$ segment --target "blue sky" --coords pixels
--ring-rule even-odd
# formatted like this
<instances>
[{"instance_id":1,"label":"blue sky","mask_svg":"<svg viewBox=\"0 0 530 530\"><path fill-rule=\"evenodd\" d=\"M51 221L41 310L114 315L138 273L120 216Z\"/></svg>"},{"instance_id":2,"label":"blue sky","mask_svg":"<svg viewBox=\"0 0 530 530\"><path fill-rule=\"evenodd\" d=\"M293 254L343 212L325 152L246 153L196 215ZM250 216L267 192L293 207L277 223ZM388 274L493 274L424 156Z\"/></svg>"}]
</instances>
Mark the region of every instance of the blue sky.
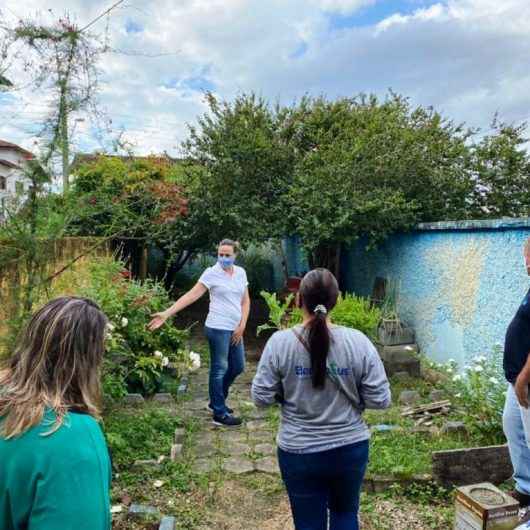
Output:
<instances>
[{"instance_id":1,"label":"blue sky","mask_svg":"<svg viewBox=\"0 0 530 530\"><path fill-rule=\"evenodd\" d=\"M408 97L413 105L433 106L449 119L488 131L495 111L505 121L519 123L530 118L530 72L527 65L530 46L530 1L524 0L344 0L141 0L132 4L126 3L90 28L101 35L107 30L111 46L126 53L105 54L100 65L99 106L111 120L115 130L98 138L96 124L87 119L72 123L74 149L89 150L105 148L119 133L137 153L158 153L165 151L178 155L181 142L186 138L188 128L205 109L204 91L213 91L219 98L230 99L242 92L253 91L273 101L289 103L307 94L333 98L365 92L384 98L390 89ZM0 95L0 138L33 147L37 129L50 106L46 93L22 88L8 95ZM21 16L34 16L46 22L68 11L80 25L94 19L108 7L108 0L47 0L52 12L42 11L42 0L1 0L0 17L12 22ZM15 63L9 73L23 84L25 74Z\"/></svg>"}]
</instances>

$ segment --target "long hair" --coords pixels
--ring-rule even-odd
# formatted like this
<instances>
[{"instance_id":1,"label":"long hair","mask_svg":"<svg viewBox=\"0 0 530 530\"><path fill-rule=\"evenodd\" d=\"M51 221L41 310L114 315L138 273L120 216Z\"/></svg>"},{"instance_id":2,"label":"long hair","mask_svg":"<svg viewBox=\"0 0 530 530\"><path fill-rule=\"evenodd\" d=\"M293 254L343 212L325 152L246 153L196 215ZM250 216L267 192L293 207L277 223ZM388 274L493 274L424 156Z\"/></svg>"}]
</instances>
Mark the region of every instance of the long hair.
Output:
<instances>
[{"instance_id":1,"label":"long hair","mask_svg":"<svg viewBox=\"0 0 530 530\"><path fill-rule=\"evenodd\" d=\"M337 281L333 274L327 269L319 268L311 271L304 276L299 289L299 303L313 317L308 325L308 343L311 360L312 376L312 383L314 388L324 388L327 366L327 358L329 351L331 338L327 322L327 314L335 307L339 293L339 289Z\"/></svg>"},{"instance_id":2,"label":"long hair","mask_svg":"<svg viewBox=\"0 0 530 530\"><path fill-rule=\"evenodd\" d=\"M22 334L19 345L0 373L0 434L7 439L18 436L42 422L46 409L55 412L56 420L48 435L60 428L68 411L75 410L100 419L99 403L101 398L100 371L103 357L107 318L96 304L88 299L76 297L62 297L51 301L35 313Z\"/></svg>"}]
</instances>

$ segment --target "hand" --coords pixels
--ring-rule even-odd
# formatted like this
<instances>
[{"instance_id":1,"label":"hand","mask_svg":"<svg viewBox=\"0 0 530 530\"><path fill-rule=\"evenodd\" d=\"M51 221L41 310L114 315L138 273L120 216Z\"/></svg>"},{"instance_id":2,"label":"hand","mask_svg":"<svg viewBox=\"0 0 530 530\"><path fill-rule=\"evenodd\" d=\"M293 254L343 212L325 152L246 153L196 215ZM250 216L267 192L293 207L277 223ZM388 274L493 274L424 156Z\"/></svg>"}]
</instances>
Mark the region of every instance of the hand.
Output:
<instances>
[{"instance_id":1,"label":"hand","mask_svg":"<svg viewBox=\"0 0 530 530\"><path fill-rule=\"evenodd\" d=\"M520 375L516 380L514 387L515 392L519 403L522 407L527 408L529 407L528 396L528 385L529 383L526 377Z\"/></svg>"},{"instance_id":2,"label":"hand","mask_svg":"<svg viewBox=\"0 0 530 530\"><path fill-rule=\"evenodd\" d=\"M164 312L160 312L152 315L152 319L148 325L148 330L153 331L161 327L166 321L168 317L167 316Z\"/></svg>"},{"instance_id":3,"label":"hand","mask_svg":"<svg viewBox=\"0 0 530 530\"><path fill-rule=\"evenodd\" d=\"M235 345L240 343L242 339L245 330L245 326L239 325L234 331L231 338L231 344Z\"/></svg>"}]
</instances>

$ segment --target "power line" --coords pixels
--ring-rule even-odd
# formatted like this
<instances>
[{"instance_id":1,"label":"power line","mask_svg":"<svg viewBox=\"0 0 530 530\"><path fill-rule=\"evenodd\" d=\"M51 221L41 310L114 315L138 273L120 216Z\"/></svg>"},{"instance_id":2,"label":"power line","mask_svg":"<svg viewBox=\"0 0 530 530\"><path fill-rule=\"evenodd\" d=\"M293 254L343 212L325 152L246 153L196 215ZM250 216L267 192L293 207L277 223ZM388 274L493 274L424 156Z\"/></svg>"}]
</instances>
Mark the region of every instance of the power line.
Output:
<instances>
[{"instance_id":1,"label":"power line","mask_svg":"<svg viewBox=\"0 0 530 530\"><path fill-rule=\"evenodd\" d=\"M108 14L126 0L118 0L118 1L101 14L84 27L79 31L80 33L85 31L94 24L102 18Z\"/></svg>"}]
</instances>

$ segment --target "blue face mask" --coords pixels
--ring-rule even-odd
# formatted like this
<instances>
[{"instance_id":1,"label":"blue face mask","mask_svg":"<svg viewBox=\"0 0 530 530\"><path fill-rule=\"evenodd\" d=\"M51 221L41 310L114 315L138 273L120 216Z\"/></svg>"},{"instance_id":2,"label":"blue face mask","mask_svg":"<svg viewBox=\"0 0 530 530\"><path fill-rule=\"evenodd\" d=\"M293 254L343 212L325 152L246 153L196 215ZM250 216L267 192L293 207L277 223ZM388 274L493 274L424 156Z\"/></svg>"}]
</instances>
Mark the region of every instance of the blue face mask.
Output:
<instances>
[{"instance_id":1,"label":"blue face mask","mask_svg":"<svg viewBox=\"0 0 530 530\"><path fill-rule=\"evenodd\" d=\"M224 269L228 269L233 266L235 261L235 257L218 257L218 262L220 266Z\"/></svg>"}]
</instances>

